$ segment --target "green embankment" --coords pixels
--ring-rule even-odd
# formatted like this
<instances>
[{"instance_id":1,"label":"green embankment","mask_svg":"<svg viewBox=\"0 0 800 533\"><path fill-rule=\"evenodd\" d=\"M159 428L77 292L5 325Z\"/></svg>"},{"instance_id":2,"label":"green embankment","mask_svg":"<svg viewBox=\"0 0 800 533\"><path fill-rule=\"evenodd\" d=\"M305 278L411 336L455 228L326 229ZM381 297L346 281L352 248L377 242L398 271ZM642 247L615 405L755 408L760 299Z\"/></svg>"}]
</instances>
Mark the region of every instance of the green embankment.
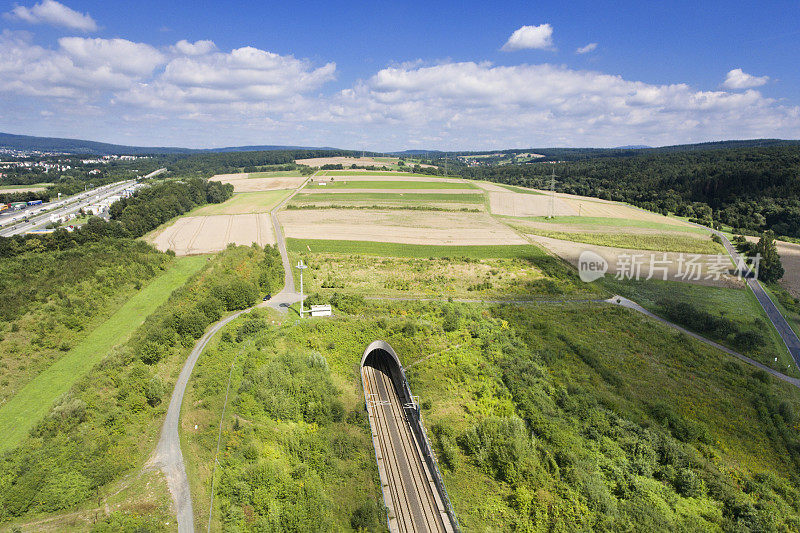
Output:
<instances>
[{"instance_id":1,"label":"green embankment","mask_svg":"<svg viewBox=\"0 0 800 533\"><path fill-rule=\"evenodd\" d=\"M612 228L627 227L653 229L658 229L668 231L679 231L702 234L709 234L708 230L692 226L667 222L658 222L643 220L607 217L569 216L559 216L551 218L543 217L516 217L500 216L499 218L509 220L507 221L520 220L543 223L555 225L564 224L574 225L576 229L585 227L587 228L608 227Z\"/></svg>"},{"instance_id":2,"label":"green embankment","mask_svg":"<svg viewBox=\"0 0 800 533\"><path fill-rule=\"evenodd\" d=\"M103 359L112 348L125 342L135 329L144 322L145 318L167 300L172 291L184 284L189 277L200 269L206 261L206 257L196 256L176 259L174 265L136 294L104 323L92 332L81 342L25 386L0 409L0 432L4 437L0 443L0 451L8 450L18 444L58 398L69 390L71 386L96 364Z\"/></svg>"},{"instance_id":3,"label":"green embankment","mask_svg":"<svg viewBox=\"0 0 800 533\"><path fill-rule=\"evenodd\" d=\"M594 245L639 250L650 250L660 252L669 252L697 254L724 254L724 248L710 239L704 239L688 235L651 234L599 233L589 233L554 231L511 225L527 233L550 238Z\"/></svg>"}]
</instances>

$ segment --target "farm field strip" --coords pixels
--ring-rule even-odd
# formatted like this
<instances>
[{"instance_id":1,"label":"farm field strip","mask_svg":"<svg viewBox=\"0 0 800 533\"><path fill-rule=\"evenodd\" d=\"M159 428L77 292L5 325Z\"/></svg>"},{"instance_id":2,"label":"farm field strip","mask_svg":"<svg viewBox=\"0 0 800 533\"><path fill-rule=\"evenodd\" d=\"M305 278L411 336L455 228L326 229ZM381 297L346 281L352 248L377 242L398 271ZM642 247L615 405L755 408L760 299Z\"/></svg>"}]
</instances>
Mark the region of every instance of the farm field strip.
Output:
<instances>
[{"instance_id":1,"label":"farm field strip","mask_svg":"<svg viewBox=\"0 0 800 533\"><path fill-rule=\"evenodd\" d=\"M645 250L652 252L681 252L689 254L725 254L722 246L712 241L710 237L692 233L685 233L677 231L670 232L651 229L640 229L636 231L623 231L612 229L599 228L595 230L569 231L560 231L544 229L516 224L509 225L528 235L548 238L584 244L640 251Z\"/></svg>"},{"instance_id":2,"label":"farm field strip","mask_svg":"<svg viewBox=\"0 0 800 533\"><path fill-rule=\"evenodd\" d=\"M11 448L20 442L31 428L46 414L54 402L115 347L125 342L153 311L166 301L172 292L183 284L206 263L206 257L178 258L166 271L153 280L129 300L107 320L61 358L27 384L0 409L0 434L4 435L0 442L0 452Z\"/></svg>"},{"instance_id":3,"label":"farm field strip","mask_svg":"<svg viewBox=\"0 0 800 533\"><path fill-rule=\"evenodd\" d=\"M367 170L363 169L347 169L345 170L321 170L316 176L348 176L357 177L361 176L366 177L400 177L409 178L416 177L423 178L427 180L457 180L464 181L464 179L408 172L396 171Z\"/></svg>"},{"instance_id":4,"label":"farm field strip","mask_svg":"<svg viewBox=\"0 0 800 533\"><path fill-rule=\"evenodd\" d=\"M417 192L403 193L395 192L389 193L380 191L374 192L352 192L348 191L336 192L329 192L302 193L292 199L293 203L325 201L398 201L411 203L432 202L452 202L466 204L483 204L484 200L483 195L470 192L435 193L425 192Z\"/></svg>"},{"instance_id":5,"label":"farm field strip","mask_svg":"<svg viewBox=\"0 0 800 533\"><path fill-rule=\"evenodd\" d=\"M255 242L260 246L275 244L275 237L268 213L253 214L197 216L179 218L170 226L150 238L151 242L161 251L172 250L178 255L187 255L213 253L223 250L230 243L247 246Z\"/></svg>"},{"instance_id":6,"label":"farm field strip","mask_svg":"<svg viewBox=\"0 0 800 533\"><path fill-rule=\"evenodd\" d=\"M314 178L316 180L322 178L333 178L329 181L335 182L340 181L391 181L414 182L449 183L456 183L467 184L470 186L477 186L473 180L469 180L458 178L450 178L398 172L396 173L389 172L377 173L360 173L341 171L341 174L333 174L332 171L319 171Z\"/></svg>"},{"instance_id":7,"label":"farm field strip","mask_svg":"<svg viewBox=\"0 0 800 533\"><path fill-rule=\"evenodd\" d=\"M263 213L267 212L284 199L291 194L291 190L275 190L275 191L235 193L231 198L219 204L206 204L195 209L185 215L188 216L225 215Z\"/></svg>"},{"instance_id":8,"label":"farm field strip","mask_svg":"<svg viewBox=\"0 0 800 533\"><path fill-rule=\"evenodd\" d=\"M311 210L288 210L280 213L279 217L288 238L375 241L417 244L485 245L502 243L509 244L526 244L526 240L509 228L483 213L458 213L444 212L364 210L360 211L329 209Z\"/></svg>"},{"instance_id":9,"label":"farm field strip","mask_svg":"<svg viewBox=\"0 0 800 533\"><path fill-rule=\"evenodd\" d=\"M218 181L224 183L229 183L233 185L235 193L246 192L270 191L284 189L295 189L303 184L307 178L302 176L296 177L277 177L251 178L246 174L228 174L214 176L209 180Z\"/></svg>"},{"instance_id":10,"label":"farm field strip","mask_svg":"<svg viewBox=\"0 0 800 533\"><path fill-rule=\"evenodd\" d=\"M709 231L665 217L663 222L625 218L578 216L557 216L551 219L542 216L536 217L513 217L498 215L501 219L511 222L521 222L534 224L542 228L562 229L566 231L570 229L578 230L591 229L599 227L608 228L635 228L640 228L687 232L708 235Z\"/></svg>"},{"instance_id":11,"label":"farm field strip","mask_svg":"<svg viewBox=\"0 0 800 533\"><path fill-rule=\"evenodd\" d=\"M420 189L431 189L444 190L448 189L473 191L477 193L481 192L473 185L467 182L460 182L430 181L419 179L399 181L395 180L379 180L357 179L353 180L340 178L336 180L320 181L311 182L304 190L329 189Z\"/></svg>"},{"instance_id":12,"label":"farm field strip","mask_svg":"<svg viewBox=\"0 0 800 533\"><path fill-rule=\"evenodd\" d=\"M542 253L537 247L530 244L516 245L431 245L409 244L369 241L318 239L303 239L287 238L287 247L291 253L302 253L306 252L319 253L354 254L408 258L442 258L463 257L479 259L486 258L523 258L535 253Z\"/></svg>"}]
</instances>

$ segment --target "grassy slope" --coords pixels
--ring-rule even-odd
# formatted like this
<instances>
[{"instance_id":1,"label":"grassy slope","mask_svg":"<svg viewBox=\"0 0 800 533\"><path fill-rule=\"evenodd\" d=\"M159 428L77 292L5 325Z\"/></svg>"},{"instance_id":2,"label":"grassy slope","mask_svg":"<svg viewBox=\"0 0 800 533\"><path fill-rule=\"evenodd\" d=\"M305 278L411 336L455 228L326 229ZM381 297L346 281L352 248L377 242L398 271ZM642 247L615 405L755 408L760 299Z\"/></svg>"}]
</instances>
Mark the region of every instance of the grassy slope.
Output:
<instances>
[{"instance_id":1,"label":"grassy slope","mask_svg":"<svg viewBox=\"0 0 800 533\"><path fill-rule=\"evenodd\" d=\"M263 172L253 172L249 173L248 178L258 178L281 177L301 177L304 175L299 171L265 171Z\"/></svg>"},{"instance_id":2,"label":"grassy slope","mask_svg":"<svg viewBox=\"0 0 800 533\"><path fill-rule=\"evenodd\" d=\"M732 288L712 287L680 282L653 280L645 281L624 280L620 281L607 276L601 283L610 291L632 299L655 314L660 314L659 300L666 297L688 302L696 307L713 315L727 318L740 325L743 330L759 332L765 336L766 345L746 354L790 376L800 377L800 372L796 368L783 342L775 329L769 322L762 308L750 290L745 288L736 289ZM736 349L727 339L712 339ZM756 319L762 324L755 324ZM778 361L773 361L776 356Z\"/></svg>"},{"instance_id":3,"label":"grassy slope","mask_svg":"<svg viewBox=\"0 0 800 533\"><path fill-rule=\"evenodd\" d=\"M406 176L430 178L433 180L444 176L435 176L424 174L418 174L409 172L389 171L376 171L354 170L327 170L323 171L320 171L318 175L323 176L337 176L341 175L348 176L355 175L362 176Z\"/></svg>"},{"instance_id":4,"label":"grassy slope","mask_svg":"<svg viewBox=\"0 0 800 533\"><path fill-rule=\"evenodd\" d=\"M321 190L334 188L337 189L474 189L477 187L471 183L457 183L436 181L434 177L431 181L373 181L361 180L339 181L326 182L324 186L316 182L309 185L307 189Z\"/></svg>"},{"instance_id":5,"label":"grassy slope","mask_svg":"<svg viewBox=\"0 0 800 533\"><path fill-rule=\"evenodd\" d=\"M724 254L724 248L710 239L703 239L691 236L659 234L611 233L588 233L557 231L553 231L536 228L517 226L510 224L521 231L535 235L574 242L603 246L639 250L649 250L663 252L680 252L694 254Z\"/></svg>"},{"instance_id":6,"label":"grassy slope","mask_svg":"<svg viewBox=\"0 0 800 533\"><path fill-rule=\"evenodd\" d=\"M475 193L460 194L456 193L424 193L309 193L297 195L293 198L292 203L299 204L318 201L334 202L359 201L382 201L403 202L411 204L425 202L450 203L473 204L480 204L484 202L484 195Z\"/></svg>"},{"instance_id":7,"label":"grassy slope","mask_svg":"<svg viewBox=\"0 0 800 533\"><path fill-rule=\"evenodd\" d=\"M46 414L55 400L64 393L93 366L101 360L113 347L124 343L136 328L143 323L147 316L168 299L172 291L185 283L188 278L205 264L207 258L200 256L176 259L174 265L136 294L105 322L92 332L81 342L55 363L32 380L0 409L0 432L5 436L0 445L0 451L10 449L20 442L31 428Z\"/></svg>"},{"instance_id":8,"label":"grassy slope","mask_svg":"<svg viewBox=\"0 0 800 533\"><path fill-rule=\"evenodd\" d=\"M240 214L265 213L289 195L293 190L274 190L276 191L253 192L244 192L234 194L231 198L220 204L210 204L199 207L185 214L184 216L199 216L229 214Z\"/></svg>"},{"instance_id":9,"label":"grassy slope","mask_svg":"<svg viewBox=\"0 0 800 533\"><path fill-rule=\"evenodd\" d=\"M522 220L552 224L565 224L574 225L577 229L585 227L586 228L609 227L616 228L629 227L636 228L659 229L669 231L682 231L707 235L708 231L700 228L674 223L662 223L651 221L621 218L599 217L571 216L558 216L551 219L544 217L515 217L499 216L498 218L510 221L517 220Z\"/></svg>"}]
</instances>

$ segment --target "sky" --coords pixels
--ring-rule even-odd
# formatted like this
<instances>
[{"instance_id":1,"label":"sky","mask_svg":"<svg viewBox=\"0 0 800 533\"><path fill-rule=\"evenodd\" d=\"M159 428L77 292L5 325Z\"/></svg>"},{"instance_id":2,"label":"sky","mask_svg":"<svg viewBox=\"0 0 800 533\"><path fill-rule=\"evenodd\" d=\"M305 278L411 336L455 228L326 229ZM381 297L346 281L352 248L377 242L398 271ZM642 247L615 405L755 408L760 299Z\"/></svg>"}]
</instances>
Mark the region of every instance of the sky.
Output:
<instances>
[{"instance_id":1,"label":"sky","mask_svg":"<svg viewBox=\"0 0 800 533\"><path fill-rule=\"evenodd\" d=\"M136 2L29 0L0 4L0 132L88 139L123 144L201 148L260 144L322 146L383 151L410 149L489 150L506 148L652 146L747 138L800 138L800 1L752 2L589 2L490 2L466 0L455 2L221 2L140 0Z\"/></svg>"}]
</instances>

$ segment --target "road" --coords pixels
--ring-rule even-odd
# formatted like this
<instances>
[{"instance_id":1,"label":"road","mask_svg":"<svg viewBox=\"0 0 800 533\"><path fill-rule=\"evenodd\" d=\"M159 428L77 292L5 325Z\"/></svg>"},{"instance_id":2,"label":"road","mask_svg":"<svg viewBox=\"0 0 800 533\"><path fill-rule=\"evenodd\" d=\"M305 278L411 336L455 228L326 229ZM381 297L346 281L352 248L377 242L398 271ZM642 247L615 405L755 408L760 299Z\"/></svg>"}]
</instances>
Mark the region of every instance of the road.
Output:
<instances>
[{"instance_id":1,"label":"road","mask_svg":"<svg viewBox=\"0 0 800 533\"><path fill-rule=\"evenodd\" d=\"M362 368L362 376L370 423L381 477L382 489L389 508L389 526L391 532L450 532L454 531L430 471L423 458L421 447L409 420L411 399L399 392L392 377L392 370L386 361L369 356Z\"/></svg>"},{"instance_id":2,"label":"road","mask_svg":"<svg viewBox=\"0 0 800 533\"><path fill-rule=\"evenodd\" d=\"M87 206L114 194L118 194L135 182L130 180L108 185L84 192L59 202L50 202L50 205L57 204L64 202L63 206L53 209L51 208L48 212L30 217L28 222L6 223L6 227L0 230L0 237L7 237L25 233L42 227L50 223L50 216L62 216L74 213ZM48 203L37 207L37 211L48 208ZM31 209L27 209L19 214L23 214Z\"/></svg>"},{"instance_id":3,"label":"road","mask_svg":"<svg viewBox=\"0 0 800 533\"><path fill-rule=\"evenodd\" d=\"M148 462L148 466L160 468L165 475L175 508L179 533L189 533L194 531L194 518L190 488L180 445L179 428L181 407L186 387L199 357L212 337L231 321L257 307L270 307L283 312L287 311L289 306L300 301L300 295L295 291L293 274L281 226L277 218L277 212L297 191L293 193L270 212L284 269L285 281L283 289L268 300L244 310L234 313L214 324L198 341L184 364L174 387L156 450Z\"/></svg>"},{"instance_id":4,"label":"road","mask_svg":"<svg viewBox=\"0 0 800 533\"><path fill-rule=\"evenodd\" d=\"M784 342L796 365L800 370L800 339L784 317L758 280L751 277L746 277L746 283L756 297L770 320L778 332ZM733 259L737 266L741 264L741 258L739 253L725 235L716 230L709 230L721 238L723 245Z\"/></svg>"}]
</instances>

